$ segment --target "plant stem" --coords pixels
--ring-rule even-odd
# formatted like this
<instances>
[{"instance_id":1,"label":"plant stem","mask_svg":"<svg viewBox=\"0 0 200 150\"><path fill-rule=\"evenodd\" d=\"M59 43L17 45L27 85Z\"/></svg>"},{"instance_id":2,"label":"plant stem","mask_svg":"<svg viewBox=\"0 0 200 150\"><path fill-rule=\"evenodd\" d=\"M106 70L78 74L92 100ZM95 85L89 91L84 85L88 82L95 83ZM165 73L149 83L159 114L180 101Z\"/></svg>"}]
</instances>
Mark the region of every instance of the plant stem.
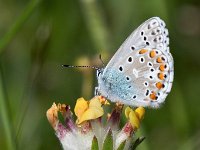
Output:
<instances>
[{"instance_id":1,"label":"plant stem","mask_svg":"<svg viewBox=\"0 0 200 150\"><path fill-rule=\"evenodd\" d=\"M8 106L6 104L5 88L3 79L3 75L1 67L0 68L0 114L2 121L3 126L5 134L5 136L6 140L5 140L7 143L7 148L10 150L15 150L15 145L16 145L14 141L14 137L12 132L11 119L9 117L8 112L8 108L7 110Z\"/></svg>"},{"instance_id":2,"label":"plant stem","mask_svg":"<svg viewBox=\"0 0 200 150\"><path fill-rule=\"evenodd\" d=\"M96 0L81 0L81 4L83 11L82 9L85 18L88 29L93 40L96 48L102 52L106 54L110 46L109 38L109 30L107 29L106 22L105 20L102 12L103 12L99 6Z\"/></svg>"}]
</instances>

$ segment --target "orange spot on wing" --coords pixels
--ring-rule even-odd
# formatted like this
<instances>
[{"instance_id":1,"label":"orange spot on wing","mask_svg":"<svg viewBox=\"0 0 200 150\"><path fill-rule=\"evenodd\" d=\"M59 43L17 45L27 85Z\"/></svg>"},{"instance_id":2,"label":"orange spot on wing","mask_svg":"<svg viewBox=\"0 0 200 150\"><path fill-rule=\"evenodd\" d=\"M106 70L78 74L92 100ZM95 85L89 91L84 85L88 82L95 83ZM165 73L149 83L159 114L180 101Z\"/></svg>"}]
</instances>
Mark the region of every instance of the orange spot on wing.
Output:
<instances>
[{"instance_id":1,"label":"orange spot on wing","mask_svg":"<svg viewBox=\"0 0 200 150\"><path fill-rule=\"evenodd\" d=\"M139 52L139 54L143 54L147 52L147 50L145 49L141 49Z\"/></svg>"},{"instance_id":2,"label":"orange spot on wing","mask_svg":"<svg viewBox=\"0 0 200 150\"><path fill-rule=\"evenodd\" d=\"M159 89L163 88L163 84L161 82L157 82L156 85L157 88Z\"/></svg>"},{"instance_id":3,"label":"orange spot on wing","mask_svg":"<svg viewBox=\"0 0 200 150\"><path fill-rule=\"evenodd\" d=\"M156 61L158 62L156 63L162 63L162 60L159 56Z\"/></svg>"},{"instance_id":4,"label":"orange spot on wing","mask_svg":"<svg viewBox=\"0 0 200 150\"><path fill-rule=\"evenodd\" d=\"M164 73L158 73L158 78L162 80L164 80Z\"/></svg>"},{"instance_id":5,"label":"orange spot on wing","mask_svg":"<svg viewBox=\"0 0 200 150\"><path fill-rule=\"evenodd\" d=\"M153 49L150 53L150 57L152 58L156 56L156 53Z\"/></svg>"},{"instance_id":6,"label":"orange spot on wing","mask_svg":"<svg viewBox=\"0 0 200 150\"><path fill-rule=\"evenodd\" d=\"M157 93L153 92L150 94L150 98L153 100L156 100L157 98L156 94Z\"/></svg>"},{"instance_id":7,"label":"orange spot on wing","mask_svg":"<svg viewBox=\"0 0 200 150\"><path fill-rule=\"evenodd\" d=\"M166 70L165 69L165 65L163 64L161 65L160 65L159 69L162 71Z\"/></svg>"}]
</instances>

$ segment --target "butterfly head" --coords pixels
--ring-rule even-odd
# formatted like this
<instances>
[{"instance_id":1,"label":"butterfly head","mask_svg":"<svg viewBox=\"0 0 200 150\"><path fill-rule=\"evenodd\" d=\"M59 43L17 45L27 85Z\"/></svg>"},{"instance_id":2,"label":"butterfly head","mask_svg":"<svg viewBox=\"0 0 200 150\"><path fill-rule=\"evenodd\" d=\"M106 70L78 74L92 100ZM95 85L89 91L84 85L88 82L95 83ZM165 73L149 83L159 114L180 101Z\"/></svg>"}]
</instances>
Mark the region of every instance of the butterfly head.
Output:
<instances>
[{"instance_id":1,"label":"butterfly head","mask_svg":"<svg viewBox=\"0 0 200 150\"><path fill-rule=\"evenodd\" d=\"M99 68L98 70L97 68L96 75L98 79L102 74L104 69L105 68Z\"/></svg>"}]
</instances>

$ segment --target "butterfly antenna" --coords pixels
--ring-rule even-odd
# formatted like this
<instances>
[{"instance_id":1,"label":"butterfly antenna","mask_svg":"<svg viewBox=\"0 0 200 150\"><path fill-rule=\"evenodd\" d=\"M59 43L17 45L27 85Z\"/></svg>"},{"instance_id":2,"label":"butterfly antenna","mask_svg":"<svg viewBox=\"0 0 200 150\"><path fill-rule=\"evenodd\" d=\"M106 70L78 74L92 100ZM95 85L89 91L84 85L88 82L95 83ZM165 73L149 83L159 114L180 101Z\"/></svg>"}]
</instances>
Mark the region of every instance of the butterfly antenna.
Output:
<instances>
[{"instance_id":1,"label":"butterfly antenna","mask_svg":"<svg viewBox=\"0 0 200 150\"><path fill-rule=\"evenodd\" d=\"M98 70L99 70L101 69L95 66L80 66L66 65L62 65L62 67L69 68L90 68Z\"/></svg>"},{"instance_id":2,"label":"butterfly antenna","mask_svg":"<svg viewBox=\"0 0 200 150\"><path fill-rule=\"evenodd\" d=\"M105 63L103 62L101 54L100 53L99 58L103 65L103 67L105 67Z\"/></svg>"}]
</instances>

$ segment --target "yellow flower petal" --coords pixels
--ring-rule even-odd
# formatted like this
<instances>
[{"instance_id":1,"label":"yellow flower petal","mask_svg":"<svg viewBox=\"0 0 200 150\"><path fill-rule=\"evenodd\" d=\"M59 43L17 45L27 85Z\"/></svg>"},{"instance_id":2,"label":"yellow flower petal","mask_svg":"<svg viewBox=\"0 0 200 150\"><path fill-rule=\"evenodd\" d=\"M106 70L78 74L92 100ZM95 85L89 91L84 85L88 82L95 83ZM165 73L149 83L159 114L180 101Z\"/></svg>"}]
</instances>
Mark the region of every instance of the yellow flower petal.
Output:
<instances>
[{"instance_id":1,"label":"yellow flower petal","mask_svg":"<svg viewBox=\"0 0 200 150\"><path fill-rule=\"evenodd\" d=\"M140 125L140 121L136 115L137 114L133 111L132 110L129 114L129 120L133 128L134 126L137 130L138 129Z\"/></svg>"},{"instance_id":2,"label":"yellow flower petal","mask_svg":"<svg viewBox=\"0 0 200 150\"><path fill-rule=\"evenodd\" d=\"M139 119L142 120L144 118L145 110L143 107L138 107L135 111L136 114Z\"/></svg>"},{"instance_id":3,"label":"yellow flower petal","mask_svg":"<svg viewBox=\"0 0 200 150\"><path fill-rule=\"evenodd\" d=\"M88 108L89 107L88 104L88 100L87 102L84 98L81 98L77 99L77 100L74 110L76 117L77 115L78 120L80 120L80 119L83 114Z\"/></svg>"},{"instance_id":4,"label":"yellow flower petal","mask_svg":"<svg viewBox=\"0 0 200 150\"><path fill-rule=\"evenodd\" d=\"M77 100L77 103L75 109L75 113L78 118L77 123L78 124L79 124L85 121L95 119L101 117L104 113L103 108L102 108L100 100L99 101L98 97L95 97L88 102L84 100L83 98ZM87 102L87 108L86 106L86 102ZM82 108L83 106L84 104L84 108Z\"/></svg>"},{"instance_id":5,"label":"yellow flower petal","mask_svg":"<svg viewBox=\"0 0 200 150\"><path fill-rule=\"evenodd\" d=\"M133 127L137 129L139 128L141 120L143 119L145 113L145 109L142 107L138 107L135 111L129 107L128 106L125 110L125 114L126 118L128 118L132 126Z\"/></svg>"},{"instance_id":6,"label":"yellow flower petal","mask_svg":"<svg viewBox=\"0 0 200 150\"><path fill-rule=\"evenodd\" d=\"M125 112L126 119L127 118L129 118L129 113L130 113L132 109L130 107L126 107Z\"/></svg>"},{"instance_id":7,"label":"yellow flower petal","mask_svg":"<svg viewBox=\"0 0 200 150\"><path fill-rule=\"evenodd\" d=\"M99 97L95 97L91 99L89 105L89 107L101 107L101 103L99 99L97 98Z\"/></svg>"},{"instance_id":8,"label":"yellow flower petal","mask_svg":"<svg viewBox=\"0 0 200 150\"><path fill-rule=\"evenodd\" d=\"M100 117L104 114L103 109L104 108L90 108L86 111L85 112L77 123L78 124L79 124L85 121L95 119Z\"/></svg>"}]
</instances>

